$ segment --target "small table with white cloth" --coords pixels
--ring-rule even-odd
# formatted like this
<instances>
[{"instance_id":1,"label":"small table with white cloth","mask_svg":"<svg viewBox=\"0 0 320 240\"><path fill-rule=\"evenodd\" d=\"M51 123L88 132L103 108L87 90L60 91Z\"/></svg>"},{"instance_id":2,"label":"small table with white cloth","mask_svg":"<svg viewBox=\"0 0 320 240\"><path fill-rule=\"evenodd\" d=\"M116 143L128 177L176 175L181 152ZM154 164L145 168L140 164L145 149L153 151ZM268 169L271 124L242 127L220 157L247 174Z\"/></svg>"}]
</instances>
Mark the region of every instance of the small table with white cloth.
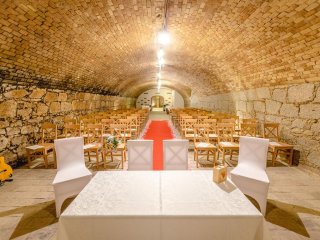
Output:
<instances>
[{"instance_id":1,"label":"small table with white cloth","mask_svg":"<svg viewBox=\"0 0 320 240\"><path fill-rule=\"evenodd\" d=\"M264 226L264 219L262 215L229 179L223 183L217 184L212 181L213 172L209 170L203 171L192 171L114 171L98 172L90 182L62 214L59 221L58 239L75 239L79 240L83 239L142 240L191 240L198 239L205 240L220 239L254 240L268 239Z\"/></svg>"}]
</instances>

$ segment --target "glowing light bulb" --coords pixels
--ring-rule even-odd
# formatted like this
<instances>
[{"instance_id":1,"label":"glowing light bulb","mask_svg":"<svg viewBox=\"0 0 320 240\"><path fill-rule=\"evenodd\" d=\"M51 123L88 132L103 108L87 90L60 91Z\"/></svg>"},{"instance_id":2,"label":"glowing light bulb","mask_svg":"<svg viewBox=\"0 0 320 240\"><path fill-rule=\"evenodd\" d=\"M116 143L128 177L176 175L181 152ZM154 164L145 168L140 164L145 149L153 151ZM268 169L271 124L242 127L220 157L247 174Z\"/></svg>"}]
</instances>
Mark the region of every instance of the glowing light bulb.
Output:
<instances>
[{"instance_id":1,"label":"glowing light bulb","mask_svg":"<svg viewBox=\"0 0 320 240\"><path fill-rule=\"evenodd\" d=\"M168 45L170 42L170 35L168 31L165 30L161 31L158 35L158 43L161 45Z\"/></svg>"}]
</instances>

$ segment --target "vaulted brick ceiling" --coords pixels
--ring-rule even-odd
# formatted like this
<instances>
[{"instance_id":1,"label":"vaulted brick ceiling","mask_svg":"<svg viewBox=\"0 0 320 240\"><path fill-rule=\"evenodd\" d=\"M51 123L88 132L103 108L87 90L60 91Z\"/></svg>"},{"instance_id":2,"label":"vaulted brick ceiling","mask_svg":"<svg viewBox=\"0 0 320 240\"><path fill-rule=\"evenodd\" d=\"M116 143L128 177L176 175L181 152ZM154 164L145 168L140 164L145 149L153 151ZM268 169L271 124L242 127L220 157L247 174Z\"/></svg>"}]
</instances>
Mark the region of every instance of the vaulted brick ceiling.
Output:
<instances>
[{"instance_id":1,"label":"vaulted brick ceiling","mask_svg":"<svg viewBox=\"0 0 320 240\"><path fill-rule=\"evenodd\" d=\"M134 96L149 88L154 87L156 82L157 63L155 39L163 24L165 0L78 0L54 1L0 0L0 25L1 29L0 42L1 81L22 84L26 83L46 87L53 87ZM165 65L162 76L164 85L176 89L185 96L190 95L191 91L198 94L206 95L264 86L315 81L319 81L320 6L318 0L263 1L255 0L169 0L168 15L168 27L172 39L171 43L165 50Z\"/></svg>"}]
</instances>

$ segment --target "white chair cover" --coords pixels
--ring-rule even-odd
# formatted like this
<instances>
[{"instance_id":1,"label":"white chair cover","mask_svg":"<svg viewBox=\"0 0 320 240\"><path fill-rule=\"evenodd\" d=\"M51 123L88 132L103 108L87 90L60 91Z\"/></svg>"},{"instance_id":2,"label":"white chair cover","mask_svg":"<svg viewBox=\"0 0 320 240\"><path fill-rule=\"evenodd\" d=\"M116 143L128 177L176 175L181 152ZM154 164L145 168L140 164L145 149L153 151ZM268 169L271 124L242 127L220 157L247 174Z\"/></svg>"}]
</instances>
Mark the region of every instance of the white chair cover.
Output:
<instances>
[{"instance_id":1,"label":"white chair cover","mask_svg":"<svg viewBox=\"0 0 320 240\"><path fill-rule=\"evenodd\" d=\"M269 143L268 139L257 138L251 137L240 137L240 148L238 164L231 172L231 179L243 193L248 195L254 198L258 202L261 211L264 216L266 211L266 206L269 184L269 180L266 171L267 156Z\"/></svg>"},{"instance_id":2,"label":"white chair cover","mask_svg":"<svg viewBox=\"0 0 320 240\"><path fill-rule=\"evenodd\" d=\"M83 145L84 147L84 141L82 137L75 137L73 138L69 138L54 140L55 147L57 163L57 167L58 171L53 182L54 191L55 195L56 209L56 216L59 218L62 204L65 200L78 194L85 187L92 177L92 173L86 168L85 163Z\"/></svg>"},{"instance_id":3,"label":"white chair cover","mask_svg":"<svg viewBox=\"0 0 320 240\"><path fill-rule=\"evenodd\" d=\"M127 142L128 156L128 170L153 170L153 140L128 140Z\"/></svg>"},{"instance_id":4,"label":"white chair cover","mask_svg":"<svg viewBox=\"0 0 320 240\"><path fill-rule=\"evenodd\" d=\"M167 170L187 170L188 168L188 147L189 141L185 139L175 139L173 140L163 140L163 147L164 165L164 169Z\"/></svg>"}]
</instances>

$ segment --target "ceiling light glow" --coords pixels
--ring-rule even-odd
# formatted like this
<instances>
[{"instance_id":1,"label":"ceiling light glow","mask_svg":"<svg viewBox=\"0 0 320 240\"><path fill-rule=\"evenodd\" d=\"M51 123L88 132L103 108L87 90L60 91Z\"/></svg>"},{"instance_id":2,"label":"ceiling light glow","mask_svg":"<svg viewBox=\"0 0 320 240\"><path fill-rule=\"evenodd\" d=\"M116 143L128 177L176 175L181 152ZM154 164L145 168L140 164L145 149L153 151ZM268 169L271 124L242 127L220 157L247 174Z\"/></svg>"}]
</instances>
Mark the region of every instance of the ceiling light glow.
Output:
<instances>
[{"instance_id":1,"label":"ceiling light glow","mask_svg":"<svg viewBox=\"0 0 320 240\"><path fill-rule=\"evenodd\" d=\"M170 35L168 31L165 30L161 31L158 35L158 43L161 45L168 45L170 42Z\"/></svg>"}]
</instances>

